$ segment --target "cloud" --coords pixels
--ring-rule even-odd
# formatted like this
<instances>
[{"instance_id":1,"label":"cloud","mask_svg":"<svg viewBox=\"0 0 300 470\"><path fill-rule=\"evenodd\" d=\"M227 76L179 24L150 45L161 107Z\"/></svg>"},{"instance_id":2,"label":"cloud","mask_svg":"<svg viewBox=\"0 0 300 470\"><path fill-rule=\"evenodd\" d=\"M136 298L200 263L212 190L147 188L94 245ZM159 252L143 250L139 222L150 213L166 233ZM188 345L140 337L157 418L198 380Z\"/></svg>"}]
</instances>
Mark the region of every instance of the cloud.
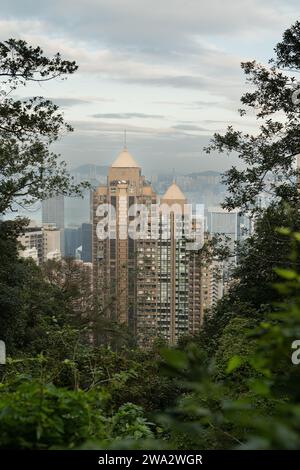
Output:
<instances>
[{"instance_id":1,"label":"cloud","mask_svg":"<svg viewBox=\"0 0 300 470\"><path fill-rule=\"evenodd\" d=\"M134 112L130 113L99 113L91 115L91 117L103 119L130 119L134 118L153 119L159 119L164 118L164 116L155 114L149 114L143 113Z\"/></svg>"},{"instance_id":2,"label":"cloud","mask_svg":"<svg viewBox=\"0 0 300 470\"><path fill-rule=\"evenodd\" d=\"M204 126L215 128L239 118L231 113L237 109L245 81L239 66L240 61L256 58L265 61L282 32L298 17L297 0L225 0L166 0L159 2L148 0L53 0L42 4L37 0L1 0L0 41L11 37L22 38L35 45L40 45L48 55L60 51L63 57L77 62L80 70L66 82L50 82L44 85L43 91L65 110L66 117L75 128L75 132L59 142L64 158L81 163L83 159L87 161L109 163L113 152L118 152L123 142L124 119L128 133L128 140L137 156L143 160L148 171L162 167L181 165L189 170L211 168L215 165L200 149L207 144L211 131ZM224 158L215 162L216 168L226 166ZM29 86L26 94L42 94ZM247 119L247 124L251 126L251 119ZM95 96L83 96L89 93ZM134 119L139 119L137 126Z\"/></svg>"},{"instance_id":3,"label":"cloud","mask_svg":"<svg viewBox=\"0 0 300 470\"><path fill-rule=\"evenodd\" d=\"M49 34L49 25L44 21L29 21L1 20L0 25L0 32L7 31L12 32L7 37L12 35L21 36L33 44L39 44L49 56L59 51L66 58L76 61L79 65L79 74L97 77L102 80L109 79L111 82L145 86L178 88L196 90L207 90L220 95L225 89L237 93L237 85L240 79L239 64L239 59L223 52L199 46L196 55L177 56L172 58L172 53L167 60L161 60L160 53L150 55L139 50L128 50L124 48L115 49L98 43L96 45L78 40L75 44L71 37L62 38L58 35Z\"/></svg>"},{"instance_id":4,"label":"cloud","mask_svg":"<svg viewBox=\"0 0 300 470\"><path fill-rule=\"evenodd\" d=\"M0 25L1 37L7 37L9 32L26 37L42 44L46 50L55 52L59 50L79 63L81 72L135 85L208 90L220 96L226 92L232 95L238 92L237 85L242 80L238 69L241 57L225 50L226 38L239 37L247 37L247 42L257 40L258 32L262 36L269 32L278 34L284 21L288 24L291 13L286 6L275 0L225 0L211 0L207 3L196 0L187 0L187 5L181 0L165 0L156 4L154 9L151 0L109 0L52 0L41 9L38 0L27 2L2 0L1 4L2 20Z\"/></svg>"},{"instance_id":5,"label":"cloud","mask_svg":"<svg viewBox=\"0 0 300 470\"><path fill-rule=\"evenodd\" d=\"M58 98L52 97L54 98L50 98L54 103L61 107L71 107L79 105L89 104L90 102L90 101L82 99L70 98Z\"/></svg>"},{"instance_id":6,"label":"cloud","mask_svg":"<svg viewBox=\"0 0 300 470\"><path fill-rule=\"evenodd\" d=\"M263 33L279 28L282 23L282 18L289 18L291 13L288 9L288 0L284 6L281 2L274 0L238 0L212 0L204 2L197 0L166 0L154 3L150 0L85 0L53 0L43 5L41 10L39 0L32 0L28 3L21 0L2 0L1 5L2 15L8 17L12 16L29 20L35 20L46 19L49 28L53 28L64 32L76 39L95 40L118 47L137 48L152 53L156 52L155 48L171 51L182 50L193 46L195 37L214 34L219 36L239 34L254 37L258 30Z\"/></svg>"},{"instance_id":7,"label":"cloud","mask_svg":"<svg viewBox=\"0 0 300 470\"><path fill-rule=\"evenodd\" d=\"M70 97L50 97L49 99L59 106L62 107L66 108L83 105L95 103L100 102L105 103L109 103L114 101L113 99L104 97L93 96L89 96L87 97L78 98Z\"/></svg>"},{"instance_id":8,"label":"cloud","mask_svg":"<svg viewBox=\"0 0 300 470\"><path fill-rule=\"evenodd\" d=\"M124 128L124 124L121 124L109 122L90 120L74 120L69 122L75 130L75 134L88 134L101 133L117 134L123 137ZM140 125L135 125L126 123L127 136L130 136L130 134L143 134L147 135L149 134L158 136L164 134L175 134L176 130L171 127L152 127Z\"/></svg>"},{"instance_id":9,"label":"cloud","mask_svg":"<svg viewBox=\"0 0 300 470\"><path fill-rule=\"evenodd\" d=\"M203 127L197 125L191 124L178 124L173 126L174 129L185 131L201 131L210 132L209 130Z\"/></svg>"}]
</instances>

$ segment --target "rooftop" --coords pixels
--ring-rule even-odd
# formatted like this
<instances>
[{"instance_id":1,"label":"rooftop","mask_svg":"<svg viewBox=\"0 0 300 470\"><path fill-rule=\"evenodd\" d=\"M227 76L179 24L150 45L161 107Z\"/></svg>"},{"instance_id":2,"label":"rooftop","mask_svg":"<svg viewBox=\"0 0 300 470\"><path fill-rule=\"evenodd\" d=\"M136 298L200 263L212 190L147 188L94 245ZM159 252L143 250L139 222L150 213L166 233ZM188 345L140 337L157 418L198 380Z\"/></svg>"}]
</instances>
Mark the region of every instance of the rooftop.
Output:
<instances>
[{"instance_id":1,"label":"rooftop","mask_svg":"<svg viewBox=\"0 0 300 470\"><path fill-rule=\"evenodd\" d=\"M186 198L184 194L179 187L174 181L172 184L167 190L162 198L164 200L186 200Z\"/></svg>"},{"instance_id":2,"label":"rooftop","mask_svg":"<svg viewBox=\"0 0 300 470\"><path fill-rule=\"evenodd\" d=\"M121 151L121 152L113 163L111 168L140 168L136 161L128 151L126 147Z\"/></svg>"}]
</instances>

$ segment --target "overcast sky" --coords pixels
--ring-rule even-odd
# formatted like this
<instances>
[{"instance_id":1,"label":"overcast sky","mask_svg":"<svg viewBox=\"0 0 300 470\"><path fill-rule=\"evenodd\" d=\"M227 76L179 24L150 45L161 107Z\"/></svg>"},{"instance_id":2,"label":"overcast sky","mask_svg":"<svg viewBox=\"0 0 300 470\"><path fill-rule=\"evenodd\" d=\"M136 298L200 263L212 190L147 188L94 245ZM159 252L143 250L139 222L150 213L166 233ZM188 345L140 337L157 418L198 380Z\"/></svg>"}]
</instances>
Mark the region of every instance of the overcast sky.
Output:
<instances>
[{"instance_id":1,"label":"overcast sky","mask_svg":"<svg viewBox=\"0 0 300 470\"><path fill-rule=\"evenodd\" d=\"M283 31L298 19L299 0L180 0L13 0L1 0L0 19L1 41L13 37L22 38L34 45L40 45L48 55L60 51L64 57L77 62L79 66L78 72L65 81L53 81L38 87L31 86L18 92L28 96L35 94L50 97L64 109L65 117L74 127L76 131L59 142L59 150L72 167L85 163L110 164L123 145L123 129L127 128L127 141L129 149L148 175L171 171L186 173L211 169L225 169L231 161L226 157L209 157L201 150L215 130L223 132L228 124L250 131L255 129L255 120L250 117L241 119L236 111L240 106L239 98L246 85L239 65L241 61L256 59L265 63L272 55L273 48L280 39Z\"/></svg>"}]
</instances>

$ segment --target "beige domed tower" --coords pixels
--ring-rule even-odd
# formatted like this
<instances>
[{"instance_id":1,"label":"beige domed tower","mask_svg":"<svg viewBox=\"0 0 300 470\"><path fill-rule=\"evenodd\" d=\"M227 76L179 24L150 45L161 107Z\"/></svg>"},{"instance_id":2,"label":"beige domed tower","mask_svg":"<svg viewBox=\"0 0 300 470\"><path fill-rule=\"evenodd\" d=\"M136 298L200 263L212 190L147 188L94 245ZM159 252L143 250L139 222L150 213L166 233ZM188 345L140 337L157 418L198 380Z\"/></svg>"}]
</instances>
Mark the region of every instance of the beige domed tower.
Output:
<instances>
[{"instance_id":1,"label":"beige domed tower","mask_svg":"<svg viewBox=\"0 0 300 470\"><path fill-rule=\"evenodd\" d=\"M175 181L174 181L167 190L161 199L161 203L164 203L169 205L178 204L181 206L187 204L187 200L185 196Z\"/></svg>"},{"instance_id":2,"label":"beige domed tower","mask_svg":"<svg viewBox=\"0 0 300 470\"><path fill-rule=\"evenodd\" d=\"M93 258L94 288L97 292L97 296L104 312L114 320L127 324L134 332L136 328L136 297L137 293L136 262L137 241L128 237L128 226L130 219L128 212L129 207L135 204L147 204L156 203L156 195L151 186L141 174L141 168L125 146L110 167L106 185L98 187L93 196ZM109 204L115 210L115 231L106 240L101 240L97 235L97 225L102 217L97 216L97 208L104 204Z\"/></svg>"},{"instance_id":3,"label":"beige domed tower","mask_svg":"<svg viewBox=\"0 0 300 470\"><path fill-rule=\"evenodd\" d=\"M141 169L131 154L128 151L126 146L117 157L111 166L109 172L108 179L109 181L120 180L125 180L135 182L137 185L140 181L141 177Z\"/></svg>"}]
</instances>

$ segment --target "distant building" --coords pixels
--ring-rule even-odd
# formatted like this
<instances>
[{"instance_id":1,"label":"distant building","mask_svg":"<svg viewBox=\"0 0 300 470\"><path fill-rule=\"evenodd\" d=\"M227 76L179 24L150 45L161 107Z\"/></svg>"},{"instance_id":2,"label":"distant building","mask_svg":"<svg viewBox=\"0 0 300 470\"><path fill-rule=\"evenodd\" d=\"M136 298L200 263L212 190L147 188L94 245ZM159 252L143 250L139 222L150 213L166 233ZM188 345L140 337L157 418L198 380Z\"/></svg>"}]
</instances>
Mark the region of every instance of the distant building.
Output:
<instances>
[{"instance_id":1,"label":"distant building","mask_svg":"<svg viewBox=\"0 0 300 470\"><path fill-rule=\"evenodd\" d=\"M31 259L37 264L39 264L38 252L36 247L31 247L33 248L27 248L23 250L20 251L20 256L25 259Z\"/></svg>"},{"instance_id":2,"label":"distant building","mask_svg":"<svg viewBox=\"0 0 300 470\"><path fill-rule=\"evenodd\" d=\"M232 252L234 251L236 241L239 242L245 239L251 234L252 230L251 220L245 215L240 214L239 210L228 211L220 207L208 208L207 218L207 222L208 228L209 233L213 235L219 235L221 239L226 240Z\"/></svg>"},{"instance_id":3,"label":"distant building","mask_svg":"<svg viewBox=\"0 0 300 470\"><path fill-rule=\"evenodd\" d=\"M238 211L233 211L229 212L221 207L208 208L208 215L207 219L208 225L208 229L209 233L215 235L219 234L225 238L227 236L229 242L232 249L234 248L234 242L240 239L240 221L241 217Z\"/></svg>"},{"instance_id":4,"label":"distant building","mask_svg":"<svg viewBox=\"0 0 300 470\"><path fill-rule=\"evenodd\" d=\"M64 228L64 195L59 195L42 201L42 224L54 224L59 230Z\"/></svg>"},{"instance_id":5,"label":"distant building","mask_svg":"<svg viewBox=\"0 0 300 470\"><path fill-rule=\"evenodd\" d=\"M46 260L51 260L60 261L61 259L61 252L57 250L47 253L46 258Z\"/></svg>"},{"instance_id":6,"label":"distant building","mask_svg":"<svg viewBox=\"0 0 300 470\"><path fill-rule=\"evenodd\" d=\"M81 229L82 227L82 249L81 258L83 262L92 262L92 224L90 223L83 223Z\"/></svg>"},{"instance_id":7,"label":"distant building","mask_svg":"<svg viewBox=\"0 0 300 470\"><path fill-rule=\"evenodd\" d=\"M75 259L78 260L82 260L82 246L80 246L76 249L75 254Z\"/></svg>"},{"instance_id":8,"label":"distant building","mask_svg":"<svg viewBox=\"0 0 300 470\"><path fill-rule=\"evenodd\" d=\"M61 259L61 231L56 228L53 224L47 224L41 225L32 220L31 220L29 225L23 229L23 233L19 238L20 243L24 249L20 251L20 256L24 258L32 258L38 265L44 262L48 259Z\"/></svg>"},{"instance_id":9,"label":"distant building","mask_svg":"<svg viewBox=\"0 0 300 470\"><path fill-rule=\"evenodd\" d=\"M44 246L44 260L51 259L61 259L62 255L61 250L61 231L53 224L43 224Z\"/></svg>"},{"instance_id":10,"label":"distant building","mask_svg":"<svg viewBox=\"0 0 300 470\"><path fill-rule=\"evenodd\" d=\"M215 276L213 283L215 286L212 304L215 304L218 299L228 290L232 279L232 271L238 262L237 251L237 244L242 242L252 233L252 225L251 220L247 216L240 213L239 210L228 211L220 207L208 208L207 219L208 231L212 236L216 236L220 241L219 243L229 248L230 252L230 257L221 263L214 262L214 270L218 270L218 281ZM222 280L221 285L220 284L220 279Z\"/></svg>"},{"instance_id":11,"label":"distant building","mask_svg":"<svg viewBox=\"0 0 300 470\"><path fill-rule=\"evenodd\" d=\"M64 230L64 257L69 257L76 258L76 251L78 247L82 246L82 229L79 225L74 227L66 227Z\"/></svg>"},{"instance_id":12,"label":"distant building","mask_svg":"<svg viewBox=\"0 0 300 470\"><path fill-rule=\"evenodd\" d=\"M44 238L43 229L42 225L37 225L35 221L31 221L29 225L23 229L23 234L18 238L23 248L20 252L20 256L27 258L32 258L39 264L43 263L44 259Z\"/></svg>"}]
</instances>

